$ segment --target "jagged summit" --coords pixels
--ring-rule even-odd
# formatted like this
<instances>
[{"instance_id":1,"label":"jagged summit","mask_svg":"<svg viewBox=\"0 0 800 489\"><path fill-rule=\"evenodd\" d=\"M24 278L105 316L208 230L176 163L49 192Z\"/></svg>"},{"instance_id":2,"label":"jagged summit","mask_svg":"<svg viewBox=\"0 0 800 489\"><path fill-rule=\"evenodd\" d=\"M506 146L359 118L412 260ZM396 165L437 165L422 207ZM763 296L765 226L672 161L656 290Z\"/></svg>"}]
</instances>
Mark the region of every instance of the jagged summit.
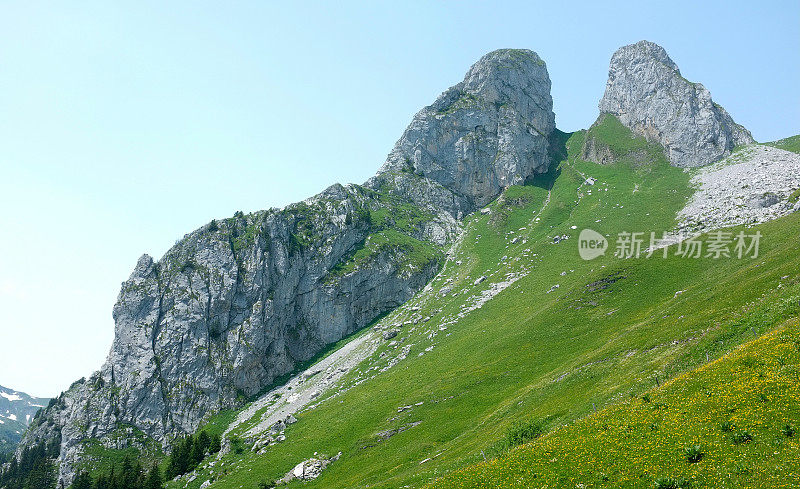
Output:
<instances>
[{"instance_id":1,"label":"jagged summit","mask_svg":"<svg viewBox=\"0 0 800 489\"><path fill-rule=\"evenodd\" d=\"M406 171L426 177L453 192L459 210L470 211L491 201L507 186L522 183L533 174L546 171L549 164L548 139L555 127L550 90L551 85L545 62L534 52L529 50L503 49L487 53L471 67L463 80L440 95L433 104L418 112L387 158L377 178L389 172Z\"/></svg>"},{"instance_id":2,"label":"jagged summit","mask_svg":"<svg viewBox=\"0 0 800 489\"><path fill-rule=\"evenodd\" d=\"M605 93L599 104L600 113L614 115L631 131L663 146L669 160L676 167L696 167L712 163L728 155L734 147L755 142L750 133L731 118L724 108L713 102L710 93L702 84L689 82L681 74L677 66L662 47L650 41L642 41L620 48L612 56Z\"/></svg>"}]
</instances>

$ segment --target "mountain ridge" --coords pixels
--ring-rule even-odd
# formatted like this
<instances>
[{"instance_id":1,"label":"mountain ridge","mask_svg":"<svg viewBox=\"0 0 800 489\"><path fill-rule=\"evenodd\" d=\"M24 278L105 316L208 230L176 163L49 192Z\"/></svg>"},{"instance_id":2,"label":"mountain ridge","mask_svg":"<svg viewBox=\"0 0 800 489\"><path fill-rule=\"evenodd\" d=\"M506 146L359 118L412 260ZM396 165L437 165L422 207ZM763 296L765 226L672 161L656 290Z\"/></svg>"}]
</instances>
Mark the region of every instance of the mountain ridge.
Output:
<instances>
[{"instance_id":1,"label":"mountain ridge","mask_svg":"<svg viewBox=\"0 0 800 489\"><path fill-rule=\"evenodd\" d=\"M23 392L0 386L0 452L6 452L14 450L24 431L40 410L48 405L50 399L31 396Z\"/></svg>"},{"instance_id":2,"label":"mountain ridge","mask_svg":"<svg viewBox=\"0 0 800 489\"><path fill-rule=\"evenodd\" d=\"M459 83L418 114L377 174L363 185L333 185L316 196L278 210L263 211L212 222L187 235L157 262L144 254L121 289L114 311L115 339L106 362L98 373L79 381L58 398L43 420L26 432L24 446L61 438L59 481L69 485L82 452L82 441L91 438L109 439L121 426L132 425L166 446L179 434L194 431L203 419L217 411L239 405L324 348L406 301L435 275L441 264L442 248L452 242L460 228L459 219L495 197L507 185L523 181L550 166L549 137L554 129L549 77L543 61L532 51L500 50L483 56ZM470 104L452 106L462 96L469 99Z\"/></svg>"},{"instance_id":3,"label":"mountain ridge","mask_svg":"<svg viewBox=\"0 0 800 489\"><path fill-rule=\"evenodd\" d=\"M398 308L426 288L450 259L466 219L487 213L496 224L534 199L523 191L512 197L518 186L530 182L547 208L554 177L546 173L576 165L574 147L569 153L572 163L557 164L568 152L559 146L572 137L556 130L546 64L533 51L500 49L480 58L461 81L416 114L376 175L362 185L333 185L316 196L288 206L212 222L187 235L158 261L144 254L123 286L114 309L115 340L105 365L89 378L77 382L48 409L45 416L26 435L24 445L60 438L59 481L68 485L82 464L85 440L102 439L115 448L127 448L126 442L110 442L121 428L133 425L166 448L176 436L196 430L216 412L240 407L328 346ZM472 312L531 272L527 270L498 282L492 277L492 288L464 309ZM431 320L411 315L400 324L381 326L386 341L403 344L402 327ZM622 165L619 153L612 152L605 165ZM643 169L657 168L660 161L644 161ZM472 279L475 288L488 278L484 275ZM578 186L579 201L592 190L582 189ZM727 140L713 150L729 151ZM441 287L442 298L457 293ZM629 130L619 115L603 114L614 118ZM567 233L550 238L556 245ZM572 205L564 198L558 205Z\"/></svg>"}]
</instances>

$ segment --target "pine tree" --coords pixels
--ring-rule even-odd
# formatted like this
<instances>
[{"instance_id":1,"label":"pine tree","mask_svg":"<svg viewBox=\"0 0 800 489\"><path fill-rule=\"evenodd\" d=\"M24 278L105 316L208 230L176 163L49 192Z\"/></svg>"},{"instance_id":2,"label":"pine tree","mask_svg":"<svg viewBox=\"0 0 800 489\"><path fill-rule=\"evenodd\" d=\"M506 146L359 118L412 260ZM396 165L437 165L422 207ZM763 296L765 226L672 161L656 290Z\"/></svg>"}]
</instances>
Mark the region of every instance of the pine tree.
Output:
<instances>
[{"instance_id":1,"label":"pine tree","mask_svg":"<svg viewBox=\"0 0 800 489\"><path fill-rule=\"evenodd\" d=\"M205 455L205 451L202 443L200 438L198 437L192 445L190 460L188 470L191 470L198 465L203 459Z\"/></svg>"},{"instance_id":2,"label":"pine tree","mask_svg":"<svg viewBox=\"0 0 800 489\"><path fill-rule=\"evenodd\" d=\"M144 489L163 489L163 483L158 465L153 465L147 477Z\"/></svg>"},{"instance_id":3,"label":"pine tree","mask_svg":"<svg viewBox=\"0 0 800 489\"><path fill-rule=\"evenodd\" d=\"M100 474L96 480L94 485L94 489L111 489L111 485L109 484L108 479L105 474Z\"/></svg>"},{"instance_id":4,"label":"pine tree","mask_svg":"<svg viewBox=\"0 0 800 489\"><path fill-rule=\"evenodd\" d=\"M54 466L46 458L41 457L34 462L31 470L28 476L26 483L23 487L26 489L51 489L55 487L56 480Z\"/></svg>"},{"instance_id":5,"label":"pine tree","mask_svg":"<svg viewBox=\"0 0 800 489\"><path fill-rule=\"evenodd\" d=\"M133 475L133 470L132 463L129 457L126 456L121 467L119 476L119 481L118 485L119 489L135 489L135 479Z\"/></svg>"},{"instance_id":6,"label":"pine tree","mask_svg":"<svg viewBox=\"0 0 800 489\"><path fill-rule=\"evenodd\" d=\"M212 437L209 447L209 453L214 454L214 453L218 453L221 449L221 439L220 435L216 434Z\"/></svg>"},{"instance_id":7,"label":"pine tree","mask_svg":"<svg viewBox=\"0 0 800 489\"><path fill-rule=\"evenodd\" d=\"M205 455L208 451L209 447L211 443L211 439L205 430L202 430L199 434L195 443L197 447L197 451L202 454L203 457L201 459L205 457Z\"/></svg>"},{"instance_id":8,"label":"pine tree","mask_svg":"<svg viewBox=\"0 0 800 489\"><path fill-rule=\"evenodd\" d=\"M194 446L194 440L192 436L187 436L183 441L183 447L180 452L179 465L180 470L179 474L184 474L190 470L192 459L192 453Z\"/></svg>"},{"instance_id":9,"label":"pine tree","mask_svg":"<svg viewBox=\"0 0 800 489\"><path fill-rule=\"evenodd\" d=\"M75 478L71 486L71 489L93 489L94 484L92 483L92 479L90 475L86 472L82 470Z\"/></svg>"},{"instance_id":10,"label":"pine tree","mask_svg":"<svg viewBox=\"0 0 800 489\"><path fill-rule=\"evenodd\" d=\"M175 477L183 474L189 471L192 454L193 441L191 436L189 436L176 443L169 458L166 474L167 479L171 479Z\"/></svg>"},{"instance_id":11,"label":"pine tree","mask_svg":"<svg viewBox=\"0 0 800 489\"><path fill-rule=\"evenodd\" d=\"M114 466L112 465L108 478L108 488L111 489L121 489L117 475L116 475Z\"/></svg>"}]
</instances>

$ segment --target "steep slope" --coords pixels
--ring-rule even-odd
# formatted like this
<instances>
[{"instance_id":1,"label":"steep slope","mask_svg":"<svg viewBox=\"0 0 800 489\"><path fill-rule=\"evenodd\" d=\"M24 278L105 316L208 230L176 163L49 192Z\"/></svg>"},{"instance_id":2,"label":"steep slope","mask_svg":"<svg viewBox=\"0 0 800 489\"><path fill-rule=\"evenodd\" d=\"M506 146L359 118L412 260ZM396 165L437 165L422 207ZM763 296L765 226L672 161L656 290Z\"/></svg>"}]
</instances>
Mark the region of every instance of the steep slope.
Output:
<instances>
[{"instance_id":1,"label":"steep slope","mask_svg":"<svg viewBox=\"0 0 800 489\"><path fill-rule=\"evenodd\" d=\"M649 41L642 41L622 47L612 55L605 93L599 104L601 122L605 114L610 114L635 133L663 146L670 163L680 167L696 167L712 163L728 155L737 146L755 142L748 131L734 122L727 112L712 100L709 92L702 84L689 82L681 74L677 66L662 47ZM605 148L589 137L583 151L583 159L600 163L609 158Z\"/></svg>"},{"instance_id":2,"label":"steep slope","mask_svg":"<svg viewBox=\"0 0 800 489\"><path fill-rule=\"evenodd\" d=\"M6 452L14 449L21 438L23 433L38 411L46 406L50 400L45 398L36 398L25 393L0 386L0 452Z\"/></svg>"},{"instance_id":3,"label":"steep slope","mask_svg":"<svg viewBox=\"0 0 800 489\"><path fill-rule=\"evenodd\" d=\"M310 381L319 394L287 424L271 424L269 404L244 412L228 436L231 451L203 463L195 473L169 484L169 488L198 488L207 481L220 488L253 488L280 478L304 460L340 454L315 480L292 482L288 487L416 487L461 467L504 453L517 423L535 421L545 432L628 398L721 355L798 313L800 250L794 237L800 230L800 216L796 213L746 232L762 231L760 255L719 259L675 256L676 247L651 255L624 259L613 256L613 245L606 255L584 262L577 253L580 229L592 228L612 240L621 232L659 233L671 229L692 192L688 185L691 174L670 166L663 156L647 164L615 163L609 166L579 160L585 131L565 137L567 157L529 185L510 187L498 200L466 220L464 234L438 276L415 298L382 319L356 341L377 343L366 360L329 386L321 385L332 370L314 366L287 384L288 390L270 400L277 404ZM267 416L270 425L254 430Z\"/></svg>"},{"instance_id":4,"label":"steep slope","mask_svg":"<svg viewBox=\"0 0 800 489\"><path fill-rule=\"evenodd\" d=\"M470 69L465 79L416 116L378 174L363 185L335 185L315 197L279 210L264 211L211 223L181 239L158 263L145 254L123 286L114 309L115 339L105 365L88 379L75 382L28 432L22 445L31 446L40 441L61 439L60 482L69 484L88 440L99 439L111 447L125 448L125 441L117 432L133 428L166 445L177 435L195 430L203 419L220 410L239 406L328 346L406 301L432 278L440 268L443 248L452 243L460 228L459 219L496 197L505 186L525 181L535 173L546 171L554 117L546 66L534 52L523 50L502 50L487 54Z\"/></svg>"},{"instance_id":5,"label":"steep slope","mask_svg":"<svg viewBox=\"0 0 800 489\"><path fill-rule=\"evenodd\" d=\"M467 488L606 487L645 487L668 488L711 487L719 488L760 487L800 487L800 445L797 431L800 427L800 388L796 378L800 363L800 327L795 319L723 356L656 389L593 414L572 426L554 432L501 458L453 474L430 485L448 489ZM688 451L696 448L698 460L690 461Z\"/></svg>"}]
</instances>

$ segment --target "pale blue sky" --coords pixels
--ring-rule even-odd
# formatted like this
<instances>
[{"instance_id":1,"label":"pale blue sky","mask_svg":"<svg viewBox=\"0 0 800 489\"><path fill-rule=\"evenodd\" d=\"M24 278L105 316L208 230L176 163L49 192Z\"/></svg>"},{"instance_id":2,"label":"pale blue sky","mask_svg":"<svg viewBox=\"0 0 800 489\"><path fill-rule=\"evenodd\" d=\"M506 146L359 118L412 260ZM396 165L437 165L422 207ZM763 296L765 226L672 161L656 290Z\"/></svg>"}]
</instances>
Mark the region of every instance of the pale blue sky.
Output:
<instances>
[{"instance_id":1,"label":"pale blue sky","mask_svg":"<svg viewBox=\"0 0 800 489\"><path fill-rule=\"evenodd\" d=\"M463 76L470 65L487 51L504 47L532 48L548 63L558 127L568 131L587 127L595 120L610 57L616 48L645 38L663 45L689 80L702 82L719 102L761 142L800 133L800 1L780 2L413 2L313 3L220 2L0 2L0 365L0 384L50 397L100 366L114 337L111 312L119 287L143 252L159 257L181 236L213 218L287 204L308 197L335 182L362 182L376 170L414 113Z\"/></svg>"}]
</instances>

